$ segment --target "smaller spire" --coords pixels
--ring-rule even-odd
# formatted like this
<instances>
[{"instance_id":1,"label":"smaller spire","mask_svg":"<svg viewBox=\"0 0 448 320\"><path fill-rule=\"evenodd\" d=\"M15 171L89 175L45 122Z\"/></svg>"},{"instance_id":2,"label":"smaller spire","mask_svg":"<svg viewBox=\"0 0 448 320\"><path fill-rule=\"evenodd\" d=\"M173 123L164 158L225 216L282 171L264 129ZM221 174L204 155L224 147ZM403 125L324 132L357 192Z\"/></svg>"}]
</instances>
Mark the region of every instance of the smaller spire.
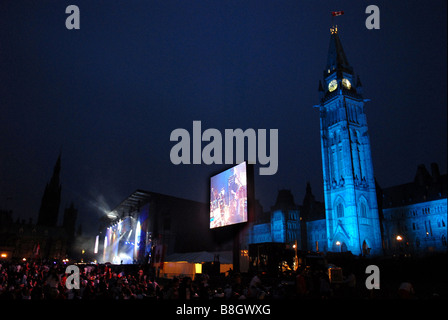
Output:
<instances>
[{"instance_id":1,"label":"smaller spire","mask_svg":"<svg viewBox=\"0 0 448 320\"><path fill-rule=\"evenodd\" d=\"M363 89L361 81L359 75L357 75L356 88L357 93L359 94L363 94Z\"/></svg>"},{"instance_id":2,"label":"smaller spire","mask_svg":"<svg viewBox=\"0 0 448 320\"><path fill-rule=\"evenodd\" d=\"M324 94L324 90L321 80L319 80L318 90L319 94L319 97L321 100Z\"/></svg>"},{"instance_id":3,"label":"smaller spire","mask_svg":"<svg viewBox=\"0 0 448 320\"><path fill-rule=\"evenodd\" d=\"M311 195L312 193L311 186L309 181L307 181L306 192L307 196L308 194Z\"/></svg>"},{"instance_id":4,"label":"smaller spire","mask_svg":"<svg viewBox=\"0 0 448 320\"><path fill-rule=\"evenodd\" d=\"M319 92L323 92L324 91L323 86L321 80L319 80L318 90Z\"/></svg>"},{"instance_id":5,"label":"smaller spire","mask_svg":"<svg viewBox=\"0 0 448 320\"><path fill-rule=\"evenodd\" d=\"M357 75L357 80L356 87L362 87L362 85L359 75Z\"/></svg>"}]
</instances>

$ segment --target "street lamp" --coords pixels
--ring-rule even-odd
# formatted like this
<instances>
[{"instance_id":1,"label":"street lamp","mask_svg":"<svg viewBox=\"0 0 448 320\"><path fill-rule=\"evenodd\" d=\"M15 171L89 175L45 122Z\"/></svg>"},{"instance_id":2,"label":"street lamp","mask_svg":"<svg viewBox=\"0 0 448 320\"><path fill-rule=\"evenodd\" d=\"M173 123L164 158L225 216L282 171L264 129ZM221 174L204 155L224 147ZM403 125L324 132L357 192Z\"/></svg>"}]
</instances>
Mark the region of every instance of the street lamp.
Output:
<instances>
[{"instance_id":1,"label":"street lamp","mask_svg":"<svg viewBox=\"0 0 448 320\"><path fill-rule=\"evenodd\" d=\"M403 250L401 243L403 239L404 238L400 235L397 235L396 238L398 246L398 249L399 255Z\"/></svg>"},{"instance_id":2,"label":"street lamp","mask_svg":"<svg viewBox=\"0 0 448 320\"><path fill-rule=\"evenodd\" d=\"M296 239L293 245L293 248L295 253L293 267L294 271L296 271L298 267L298 262L297 245L297 241Z\"/></svg>"},{"instance_id":3,"label":"street lamp","mask_svg":"<svg viewBox=\"0 0 448 320\"><path fill-rule=\"evenodd\" d=\"M341 245L340 241L336 241L336 243L335 244L339 247ZM342 252L340 250L337 251Z\"/></svg>"}]
</instances>

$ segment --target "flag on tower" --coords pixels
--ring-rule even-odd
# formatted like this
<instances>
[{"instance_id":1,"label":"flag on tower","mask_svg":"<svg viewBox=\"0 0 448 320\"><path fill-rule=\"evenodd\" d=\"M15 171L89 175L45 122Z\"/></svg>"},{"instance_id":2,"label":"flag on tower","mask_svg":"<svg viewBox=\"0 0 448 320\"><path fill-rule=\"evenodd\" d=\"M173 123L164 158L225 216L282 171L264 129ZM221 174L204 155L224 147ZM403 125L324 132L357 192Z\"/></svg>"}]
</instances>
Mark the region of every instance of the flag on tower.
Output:
<instances>
[{"instance_id":1,"label":"flag on tower","mask_svg":"<svg viewBox=\"0 0 448 320\"><path fill-rule=\"evenodd\" d=\"M333 11L332 14L333 18L335 16L339 16L344 14L344 11Z\"/></svg>"}]
</instances>

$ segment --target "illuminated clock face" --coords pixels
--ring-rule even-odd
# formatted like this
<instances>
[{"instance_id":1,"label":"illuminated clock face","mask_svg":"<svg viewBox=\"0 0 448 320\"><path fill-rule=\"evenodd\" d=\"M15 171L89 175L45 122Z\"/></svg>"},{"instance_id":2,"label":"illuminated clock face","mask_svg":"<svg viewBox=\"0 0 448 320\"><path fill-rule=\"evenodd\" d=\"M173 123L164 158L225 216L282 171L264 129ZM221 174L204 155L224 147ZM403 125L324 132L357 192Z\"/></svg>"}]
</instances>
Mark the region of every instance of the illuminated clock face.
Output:
<instances>
[{"instance_id":1,"label":"illuminated clock face","mask_svg":"<svg viewBox=\"0 0 448 320\"><path fill-rule=\"evenodd\" d=\"M337 83L337 79L336 81L335 79L331 81L328 86L329 91L332 92L337 88L338 84Z\"/></svg>"},{"instance_id":2,"label":"illuminated clock face","mask_svg":"<svg viewBox=\"0 0 448 320\"><path fill-rule=\"evenodd\" d=\"M351 88L351 84L349 80L345 78L342 80L342 82L343 86L347 89L350 89Z\"/></svg>"}]
</instances>

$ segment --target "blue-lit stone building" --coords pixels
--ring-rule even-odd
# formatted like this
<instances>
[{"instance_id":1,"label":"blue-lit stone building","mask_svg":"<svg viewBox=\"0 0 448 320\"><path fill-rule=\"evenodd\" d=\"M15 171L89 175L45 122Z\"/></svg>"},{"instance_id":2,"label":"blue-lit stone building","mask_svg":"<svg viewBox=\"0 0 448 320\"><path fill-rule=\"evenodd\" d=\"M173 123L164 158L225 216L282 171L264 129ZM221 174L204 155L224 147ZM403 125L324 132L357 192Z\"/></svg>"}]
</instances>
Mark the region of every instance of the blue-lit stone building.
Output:
<instances>
[{"instance_id":1,"label":"blue-lit stone building","mask_svg":"<svg viewBox=\"0 0 448 320\"><path fill-rule=\"evenodd\" d=\"M438 164L432 163L430 173L423 164L418 167L414 180L404 184L383 188L376 184L376 189L380 227L381 247L383 255L418 256L435 253L447 252L447 201L448 193L447 183L448 175L439 173ZM248 243L269 243L274 242L287 244L291 246L297 244L299 250L318 252L340 252L348 249L339 247L335 250L328 246L327 225L325 203L316 201L309 182L306 187L306 193L301 205L296 205L291 190L280 190L275 204L270 211L260 214L261 217L251 227L248 236ZM360 253L369 256L376 255L372 251Z\"/></svg>"},{"instance_id":2,"label":"blue-lit stone building","mask_svg":"<svg viewBox=\"0 0 448 320\"><path fill-rule=\"evenodd\" d=\"M263 214L264 219L258 219L250 229L248 236L248 243L280 242L291 245L297 244L298 249L319 252L340 252L349 251L355 255L376 256L380 255L409 254L417 255L435 252L447 252L447 175L440 175L437 164L431 164L431 175L422 164L418 169L414 182L381 189L375 180L365 106L368 100L363 97L361 81L348 61L342 46L337 28L331 28L330 42L326 65L323 74L323 81L319 82L319 93L320 103L314 107L319 110L320 116L321 149L323 173L324 203L316 201L308 184L302 205L296 205L290 190L280 190L276 202L269 212Z\"/></svg>"},{"instance_id":3,"label":"blue-lit stone building","mask_svg":"<svg viewBox=\"0 0 448 320\"><path fill-rule=\"evenodd\" d=\"M295 204L292 193L288 190L280 190L278 194L276 202L269 212L262 214L263 217L258 217L257 221L253 226L249 235L249 243L260 243L273 242L294 244L296 241L301 239L301 226L300 207Z\"/></svg>"},{"instance_id":4,"label":"blue-lit stone building","mask_svg":"<svg viewBox=\"0 0 448 320\"><path fill-rule=\"evenodd\" d=\"M338 33L337 28L332 28L327 62L324 72L324 81L319 83L319 91L321 98L318 108L320 112L320 126L326 222L328 251L350 251L354 254L372 254L376 255L382 253L380 226L374 176L366 114L364 108L365 100L362 94L362 88L359 76L355 80L355 74L345 55Z\"/></svg>"},{"instance_id":5,"label":"blue-lit stone building","mask_svg":"<svg viewBox=\"0 0 448 320\"><path fill-rule=\"evenodd\" d=\"M437 163L431 163L431 173L429 173L424 165L420 165L417 170L414 181L400 185L395 186L378 191L382 199L383 226L384 230L383 237L384 249L387 254L400 255L417 255L435 252L446 252L447 248L447 174L440 175Z\"/></svg>"}]
</instances>

